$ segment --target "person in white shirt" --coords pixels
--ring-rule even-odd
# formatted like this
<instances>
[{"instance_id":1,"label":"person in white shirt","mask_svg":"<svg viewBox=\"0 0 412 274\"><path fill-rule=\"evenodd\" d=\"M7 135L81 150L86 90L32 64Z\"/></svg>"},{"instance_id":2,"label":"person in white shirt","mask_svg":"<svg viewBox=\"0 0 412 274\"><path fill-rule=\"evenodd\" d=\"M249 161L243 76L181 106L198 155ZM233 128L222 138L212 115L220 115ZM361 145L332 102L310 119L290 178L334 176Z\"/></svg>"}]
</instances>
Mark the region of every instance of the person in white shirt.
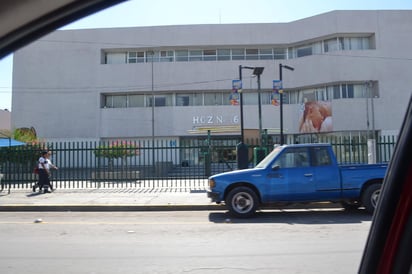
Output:
<instances>
[{"instance_id":1,"label":"person in white shirt","mask_svg":"<svg viewBox=\"0 0 412 274\"><path fill-rule=\"evenodd\" d=\"M50 159L49 160L51 153L50 151L42 151L41 156L38 161L39 177L38 183L37 184L33 186L33 192L35 192L38 185L40 193L44 188L44 193L50 193L49 189L49 187L52 192L53 190L53 186L51 185L50 178L50 170L51 168L56 169L58 169L57 166L53 165Z\"/></svg>"}]
</instances>

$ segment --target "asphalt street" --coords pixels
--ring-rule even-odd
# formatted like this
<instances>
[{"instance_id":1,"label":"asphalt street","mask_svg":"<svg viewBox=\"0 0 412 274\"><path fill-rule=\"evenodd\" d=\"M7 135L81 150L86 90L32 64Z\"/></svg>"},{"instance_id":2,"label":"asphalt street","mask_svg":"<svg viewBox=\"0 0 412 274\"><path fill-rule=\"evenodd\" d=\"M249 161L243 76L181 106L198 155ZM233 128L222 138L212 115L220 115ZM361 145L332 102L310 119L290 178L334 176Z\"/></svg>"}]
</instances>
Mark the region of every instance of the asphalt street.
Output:
<instances>
[{"instance_id":1,"label":"asphalt street","mask_svg":"<svg viewBox=\"0 0 412 274\"><path fill-rule=\"evenodd\" d=\"M231 218L226 211L217 210L213 211L104 212L0 212L0 243L0 272L9 274L32 273L89 273L111 274L116 273L237 273L257 273L262 274L283 273L334 273L339 274L356 273L371 223L371 216L361 212L347 212L340 209L306 209L304 210L272 210L258 213L256 217L251 219L241 219Z\"/></svg>"}]
</instances>

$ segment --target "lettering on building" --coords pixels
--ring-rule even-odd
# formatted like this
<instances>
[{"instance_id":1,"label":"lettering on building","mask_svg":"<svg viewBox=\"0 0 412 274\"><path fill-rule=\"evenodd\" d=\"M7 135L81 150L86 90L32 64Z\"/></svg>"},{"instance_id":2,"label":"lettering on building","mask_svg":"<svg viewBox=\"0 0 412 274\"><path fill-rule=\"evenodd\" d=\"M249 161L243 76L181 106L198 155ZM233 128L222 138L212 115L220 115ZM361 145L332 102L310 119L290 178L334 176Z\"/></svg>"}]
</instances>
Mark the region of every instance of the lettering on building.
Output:
<instances>
[{"instance_id":1,"label":"lettering on building","mask_svg":"<svg viewBox=\"0 0 412 274\"><path fill-rule=\"evenodd\" d=\"M221 115L202 115L198 116L193 116L192 121L193 125L222 125L226 123L234 124L238 124L239 123L239 119L238 115L234 115L233 117L226 118L226 119Z\"/></svg>"}]
</instances>

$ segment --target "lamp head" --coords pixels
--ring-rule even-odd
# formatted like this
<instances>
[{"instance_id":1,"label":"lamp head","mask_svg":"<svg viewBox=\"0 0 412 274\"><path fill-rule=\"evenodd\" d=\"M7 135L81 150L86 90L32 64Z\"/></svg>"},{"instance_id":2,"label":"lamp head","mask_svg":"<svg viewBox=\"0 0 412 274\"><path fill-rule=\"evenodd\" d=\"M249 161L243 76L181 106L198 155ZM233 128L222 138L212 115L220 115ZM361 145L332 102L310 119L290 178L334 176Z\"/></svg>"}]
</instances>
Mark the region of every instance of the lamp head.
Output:
<instances>
[{"instance_id":1,"label":"lamp head","mask_svg":"<svg viewBox=\"0 0 412 274\"><path fill-rule=\"evenodd\" d=\"M258 76L262 74L264 69L264 67L255 67L252 74Z\"/></svg>"},{"instance_id":2,"label":"lamp head","mask_svg":"<svg viewBox=\"0 0 412 274\"><path fill-rule=\"evenodd\" d=\"M289 70L294 71L294 68L287 65L282 65L282 67Z\"/></svg>"}]
</instances>

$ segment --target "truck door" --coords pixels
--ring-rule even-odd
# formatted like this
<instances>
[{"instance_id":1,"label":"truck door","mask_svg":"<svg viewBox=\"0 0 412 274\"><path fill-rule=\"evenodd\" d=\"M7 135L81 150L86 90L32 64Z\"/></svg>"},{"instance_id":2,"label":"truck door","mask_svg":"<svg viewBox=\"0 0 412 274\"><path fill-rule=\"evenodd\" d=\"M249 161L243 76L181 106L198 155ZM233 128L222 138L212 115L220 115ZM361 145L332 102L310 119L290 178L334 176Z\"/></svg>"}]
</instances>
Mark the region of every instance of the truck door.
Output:
<instances>
[{"instance_id":1,"label":"truck door","mask_svg":"<svg viewBox=\"0 0 412 274\"><path fill-rule=\"evenodd\" d=\"M341 181L340 172L336 162L331 154L333 152L327 147L311 147L311 154L312 158L311 160L314 170L314 180L316 184L316 188L317 194L319 198L329 198L327 199L339 198L341 194Z\"/></svg>"},{"instance_id":2,"label":"truck door","mask_svg":"<svg viewBox=\"0 0 412 274\"><path fill-rule=\"evenodd\" d=\"M314 179L313 169L310 164L309 149L305 147L291 147L285 149L277 158L272 165L272 169L268 174L268 199L271 201L299 201L315 199L316 194L316 186Z\"/></svg>"}]
</instances>

